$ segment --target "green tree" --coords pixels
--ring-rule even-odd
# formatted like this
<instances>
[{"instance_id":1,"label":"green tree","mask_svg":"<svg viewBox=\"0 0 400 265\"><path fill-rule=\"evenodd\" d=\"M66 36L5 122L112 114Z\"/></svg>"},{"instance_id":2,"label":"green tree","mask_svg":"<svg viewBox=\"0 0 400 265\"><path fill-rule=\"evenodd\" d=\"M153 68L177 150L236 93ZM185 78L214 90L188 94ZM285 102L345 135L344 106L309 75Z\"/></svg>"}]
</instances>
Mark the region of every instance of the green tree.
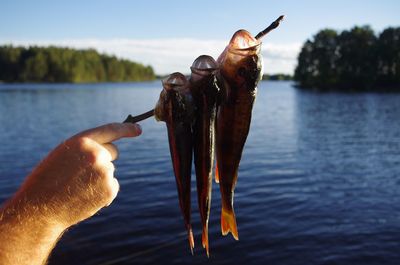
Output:
<instances>
[{"instance_id":1,"label":"green tree","mask_svg":"<svg viewBox=\"0 0 400 265\"><path fill-rule=\"evenodd\" d=\"M22 70L20 73L20 79L23 81L31 81L35 82L46 81L45 77L47 74L48 69L47 64L47 59L45 53L41 50L36 48L32 48L27 52L31 52L33 56L29 56L24 62Z\"/></svg>"},{"instance_id":2,"label":"green tree","mask_svg":"<svg viewBox=\"0 0 400 265\"><path fill-rule=\"evenodd\" d=\"M123 64L123 62L119 62L115 56L107 56L103 58L103 62L105 67L105 69L107 76L107 80L112 82L121 81L125 81L125 68Z\"/></svg>"},{"instance_id":3,"label":"green tree","mask_svg":"<svg viewBox=\"0 0 400 265\"><path fill-rule=\"evenodd\" d=\"M9 82L14 82L18 80L19 73L21 68L20 61L21 54L23 49L19 47L15 48L9 45L5 45L7 46L0 46L0 81Z\"/></svg>"},{"instance_id":4,"label":"green tree","mask_svg":"<svg viewBox=\"0 0 400 265\"><path fill-rule=\"evenodd\" d=\"M63 48L51 46L46 48L40 47L32 47L26 48L22 47L0 46L0 81L9 82L101 82L109 81L112 82L135 81L153 80L155 77L152 67L129 61L130 60L121 60L114 56L102 55L93 49L83 50L76 50L68 48Z\"/></svg>"},{"instance_id":5,"label":"green tree","mask_svg":"<svg viewBox=\"0 0 400 265\"><path fill-rule=\"evenodd\" d=\"M355 27L350 30L343 31L339 34L332 30L323 30L317 33L312 39L305 42L298 57L298 63L295 70L294 78L300 87L322 90L332 90L359 91L378 90L390 88L400 90L400 28L389 28L383 31L377 38L371 28L367 26Z\"/></svg>"},{"instance_id":6,"label":"green tree","mask_svg":"<svg viewBox=\"0 0 400 265\"><path fill-rule=\"evenodd\" d=\"M378 40L377 49L379 50L377 64L378 80L380 84L384 87L394 88L400 84L400 28L388 28L383 31L379 36Z\"/></svg>"},{"instance_id":7,"label":"green tree","mask_svg":"<svg viewBox=\"0 0 400 265\"><path fill-rule=\"evenodd\" d=\"M338 53L337 32L330 29L325 29L315 35L312 41L307 40L300 53L298 59L298 65L295 71L295 79L301 82L304 86L317 87L325 89L337 84L337 67Z\"/></svg>"},{"instance_id":8,"label":"green tree","mask_svg":"<svg viewBox=\"0 0 400 265\"><path fill-rule=\"evenodd\" d=\"M339 57L338 62L338 75L339 81L338 85L347 89L354 90L369 90L374 86L376 77L376 38L371 28L367 26L362 27L355 27L349 31L343 31L338 38Z\"/></svg>"}]
</instances>

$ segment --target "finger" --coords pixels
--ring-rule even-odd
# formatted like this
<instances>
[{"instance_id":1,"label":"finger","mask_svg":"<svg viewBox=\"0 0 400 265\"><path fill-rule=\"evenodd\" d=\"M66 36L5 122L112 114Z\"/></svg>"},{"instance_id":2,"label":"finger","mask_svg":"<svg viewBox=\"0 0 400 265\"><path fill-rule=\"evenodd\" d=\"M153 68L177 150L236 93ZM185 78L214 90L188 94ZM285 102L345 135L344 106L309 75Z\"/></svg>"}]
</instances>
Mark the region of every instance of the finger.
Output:
<instances>
[{"instance_id":1,"label":"finger","mask_svg":"<svg viewBox=\"0 0 400 265\"><path fill-rule=\"evenodd\" d=\"M110 192L109 196L108 201L106 204L106 207L110 205L116 197L119 191L120 187L118 180L116 178L112 178L110 184Z\"/></svg>"},{"instance_id":2,"label":"finger","mask_svg":"<svg viewBox=\"0 0 400 265\"><path fill-rule=\"evenodd\" d=\"M117 146L111 143L106 143L101 145L106 149L107 149L111 156L111 160L109 161L113 161L117 159L118 158L118 154L119 154Z\"/></svg>"},{"instance_id":3,"label":"finger","mask_svg":"<svg viewBox=\"0 0 400 265\"><path fill-rule=\"evenodd\" d=\"M100 166L102 166L106 165L112 161L113 159L113 153L109 152L109 150L105 147L102 145L98 145L97 143L96 149L98 150L93 151L93 153L95 157L93 160L93 164Z\"/></svg>"},{"instance_id":4,"label":"finger","mask_svg":"<svg viewBox=\"0 0 400 265\"><path fill-rule=\"evenodd\" d=\"M87 137L97 142L102 144L107 143L126 137L134 137L140 135L142 131L139 124L123 123L112 123L101 126L87 130L76 135L78 137Z\"/></svg>"}]
</instances>

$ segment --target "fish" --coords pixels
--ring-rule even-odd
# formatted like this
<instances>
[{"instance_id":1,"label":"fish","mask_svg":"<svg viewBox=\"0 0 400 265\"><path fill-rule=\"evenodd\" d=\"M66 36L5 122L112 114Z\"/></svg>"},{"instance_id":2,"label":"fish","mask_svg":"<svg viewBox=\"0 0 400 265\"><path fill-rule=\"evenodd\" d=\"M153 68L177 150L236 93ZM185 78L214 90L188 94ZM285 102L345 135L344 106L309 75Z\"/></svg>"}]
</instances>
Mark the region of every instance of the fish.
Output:
<instances>
[{"instance_id":1,"label":"fish","mask_svg":"<svg viewBox=\"0 0 400 265\"><path fill-rule=\"evenodd\" d=\"M205 55L200 55L193 63L191 67L191 75L189 81L190 87L196 107L196 113L195 122L193 126L194 144L194 160L196 176L197 190L199 211L202 224L202 245L206 250L207 256L209 257L208 225L210 213L213 169L215 138L215 128L216 106L217 97L219 89L216 84L215 72L218 68L216 61L211 56Z\"/></svg>"},{"instance_id":2,"label":"fish","mask_svg":"<svg viewBox=\"0 0 400 265\"><path fill-rule=\"evenodd\" d=\"M160 94L159 99L154 110L154 114L157 121L165 121L167 129L170 151L176 183L180 207L187 232L190 249L193 256L194 242L191 221L191 173L192 167L193 137L192 128L194 121L194 102L188 85L188 81L184 75L178 72L174 72L162 81L163 89Z\"/></svg>"},{"instance_id":3,"label":"fish","mask_svg":"<svg viewBox=\"0 0 400 265\"><path fill-rule=\"evenodd\" d=\"M216 126L216 181L219 181L222 205L221 214L221 232L225 236L230 232L235 239L239 240L237 225L233 204L234 192L238 177L238 170L243 150L249 131L251 120L253 107L257 93L257 84L261 80L263 64L260 52L261 48L261 42L245 30L238 30L233 36L222 54L218 57L217 61L219 68L217 75L218 84L221 89L219 101L217 109Z\"/></svg>"}]
</instances>

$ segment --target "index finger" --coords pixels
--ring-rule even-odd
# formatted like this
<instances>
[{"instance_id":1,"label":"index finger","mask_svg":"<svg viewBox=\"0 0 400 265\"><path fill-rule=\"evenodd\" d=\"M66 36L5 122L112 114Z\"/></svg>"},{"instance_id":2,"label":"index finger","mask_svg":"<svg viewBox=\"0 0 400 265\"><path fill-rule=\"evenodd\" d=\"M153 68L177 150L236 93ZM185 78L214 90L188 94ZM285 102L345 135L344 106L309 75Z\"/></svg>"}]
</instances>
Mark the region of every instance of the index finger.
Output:
<instances>
[{"instance_id":1,"label":"index finger","mask_svg":"<svg viewBox=\"0 0 400 265\"><path fill-rule=\"evenodd\" d=\"M101 144L112 142L121 138L128 137L134 137L140 135L142 131L139 124L125 123L111 123L84 131L75 136L82 137L87 137Z\"/></svg>"}]
</instances>

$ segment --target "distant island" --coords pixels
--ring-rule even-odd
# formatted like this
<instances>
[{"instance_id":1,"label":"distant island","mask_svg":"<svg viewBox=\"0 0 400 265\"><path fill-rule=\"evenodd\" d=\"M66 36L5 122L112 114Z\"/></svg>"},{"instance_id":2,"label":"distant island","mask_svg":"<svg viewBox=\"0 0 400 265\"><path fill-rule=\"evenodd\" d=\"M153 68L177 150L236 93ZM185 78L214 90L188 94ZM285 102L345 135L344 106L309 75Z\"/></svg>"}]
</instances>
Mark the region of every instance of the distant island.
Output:
<instances>
[{"instance_id":1,"label":"distant island","mask_svg":"<svg viewBox=\"0 0 400 265\"><path fill-rule=\"evenodd\" d=\"M152 67L143 65L138 63L108 55L100 54L95 49L87 49L79 50L75 49L50 46L51 47L15 47L8 45L0 46L0 82L64 82L79 83L102 82L118 82L154 80L156 76Z\"/></svg>"},{"instance_id":2,"label":"distant island","mask_svg":"<svg viewBox=\"0 0 400 265\"><path fill-rule=\"evenodd\" d=\"M318 32L312 39L305 42L298 57L298 64L295 70L294 79L300 88L322 91L338 90L343 91L393 91L400 92L400 27L395 28L391 27L384 30L377 36L369 26L357 27L340 32L330 29L325 29Z\"/></svg>"},{"instance_id":3,"label":"distant island","mask_svg":"<svg viewBox=\"0 0 400 265\"><path fill-rule=\"evenodd\" d=\"M282 73L280 74L264 74L262 78L262 80L277 81L284 81L293 80L293 78L292 76L287 74L282 74Z\"/></svg>"}]
</instances>

